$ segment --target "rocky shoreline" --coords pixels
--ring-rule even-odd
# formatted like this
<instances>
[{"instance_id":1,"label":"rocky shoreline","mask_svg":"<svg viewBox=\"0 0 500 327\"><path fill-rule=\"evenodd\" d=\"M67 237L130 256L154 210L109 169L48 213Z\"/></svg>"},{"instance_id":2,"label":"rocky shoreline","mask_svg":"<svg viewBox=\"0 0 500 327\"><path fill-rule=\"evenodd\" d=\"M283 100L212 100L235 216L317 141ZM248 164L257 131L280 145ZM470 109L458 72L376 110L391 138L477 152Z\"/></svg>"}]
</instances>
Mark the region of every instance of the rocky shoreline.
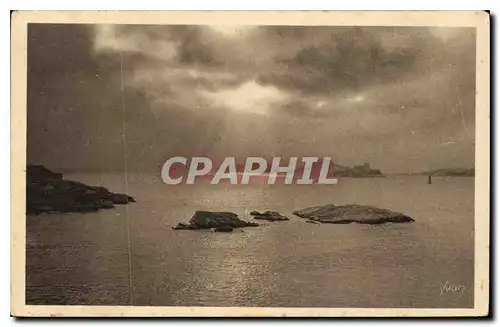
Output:
<instances>
[{"instance_id":1,"label":"rocky shoreline","mask_svg":"<svg viewBox=\"0 0 500 327\"><path fill-rule=\"evenodd\" d=\"M94 212L101 209L108 209L113 208L117 204L127 204L135 201L135 199L125 194L115 193L110 192L107 188L98 186L89 186L79 182L64 180L62 173L56 173L42 166L36 165L27 165L26 174L26 213L29 215L36 215L46 213L79 212Z\"/></svg>"}]
</instances>

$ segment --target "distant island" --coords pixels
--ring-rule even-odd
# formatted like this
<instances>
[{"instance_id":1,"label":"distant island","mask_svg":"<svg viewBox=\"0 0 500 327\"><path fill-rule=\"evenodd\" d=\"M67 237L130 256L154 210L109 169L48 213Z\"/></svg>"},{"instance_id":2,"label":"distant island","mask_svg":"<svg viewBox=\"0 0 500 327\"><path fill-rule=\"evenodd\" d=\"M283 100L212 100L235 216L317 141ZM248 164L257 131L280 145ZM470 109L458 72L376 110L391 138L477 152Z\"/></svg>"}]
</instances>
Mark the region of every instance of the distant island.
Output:
<instances>
[{"instance_id":1,"label":"distant island","mask_svg":"<svg viewBox=\"0 0 500 327\"><path fill-rule=\"evenodd\" d=\"M475 176L475 169L473 168L439 168L441 169L436 169L420 173L423 175L436 176L456 176L471 177Z\"/></svg>"},{"instance_id":2,"label":"distant island","mask_svg":"<svg viewBox=\"0 0 500 327\"><path fill-rule=\"evenodd\" d=\"M353 167L343 166L333 164L333 173L335 177L353 177L357 178L364 177L384 177L381 171L377 169L373 169L370 167L370 163L365 163L362 165L358 165Z\"/></svg>"}]
</instances>

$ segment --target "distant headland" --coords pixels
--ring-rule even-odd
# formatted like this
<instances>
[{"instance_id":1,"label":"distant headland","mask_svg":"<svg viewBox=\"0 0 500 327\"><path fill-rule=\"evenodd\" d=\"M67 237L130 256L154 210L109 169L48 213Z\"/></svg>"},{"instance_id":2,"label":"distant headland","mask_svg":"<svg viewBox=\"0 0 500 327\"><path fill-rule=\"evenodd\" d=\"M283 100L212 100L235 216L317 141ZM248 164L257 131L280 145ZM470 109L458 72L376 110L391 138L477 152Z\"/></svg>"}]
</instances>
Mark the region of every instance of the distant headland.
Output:
<instances>
[{"instance_id":1,"label":"distant headland","mask_svg":"<svg viewBox=\"0 0 500 327\"><path fill-rule=\"evenodd\" d=\"M428 171L422 172L421 175L440 176L454 176L471 177L475 176L475 169L473 168L439 168L441 169L436 169Z\"/></svg>"},{"instance_id":2,"label":"distant headland","mask_svg":"<svg viewBox=\"0 0 500 327\"><path fill-rule=\"evenodd\" d=\"M352 167L344 166L333 164L333 173L335 177L353 177L357 178L370 177L382 177L386 176L378 169L373 169L370 167L370 163L364 163L363 165L359 165Z\"/></svg>"}]
</instances>

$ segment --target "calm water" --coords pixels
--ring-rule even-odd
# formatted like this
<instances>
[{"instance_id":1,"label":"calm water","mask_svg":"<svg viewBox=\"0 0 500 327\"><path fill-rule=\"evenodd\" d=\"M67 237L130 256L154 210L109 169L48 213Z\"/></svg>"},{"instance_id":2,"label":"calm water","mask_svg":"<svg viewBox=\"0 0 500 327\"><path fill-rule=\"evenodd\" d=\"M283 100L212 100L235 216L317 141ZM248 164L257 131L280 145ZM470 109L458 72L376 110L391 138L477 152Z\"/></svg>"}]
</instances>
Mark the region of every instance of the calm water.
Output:
<instances>
[{"instance_id":1,"label":"calm water","mask_svg":"<svg viewBox=\"0 0 500 327\"><path fill-rule=\"evenodd\" d=\"M166 186L155 176L130 174L128 184L129 194L136 198L137 203L88 214L62 214L27 217L27 285L26 298L28 304L65 304L128 305L132 299L134 305L263 306L372 307L473 307L474 258L473 178L435 178L432 185L428 185L425 176L363 179L341 179L338 185L200 185ZM416 218L414 224L352 225L309 224L290 214L293 210L326 203L343 204L367 204L402 212ZM289 216L291 220L287 222L263 223L262 227L229 233L215 233L208 231L177 231L170 228L181 221L188 221L194 211L203 210L234 211L243 219L250 220L249 212L253 210L275 210ZM66 178L108 187L111 191L125 192L123 175L67 175ZM441 295L441 287L446 283L465 286L464 293L445 292ZM130 254L128 250L127 214L130 218Z\"/></svg>"}]
</instances>

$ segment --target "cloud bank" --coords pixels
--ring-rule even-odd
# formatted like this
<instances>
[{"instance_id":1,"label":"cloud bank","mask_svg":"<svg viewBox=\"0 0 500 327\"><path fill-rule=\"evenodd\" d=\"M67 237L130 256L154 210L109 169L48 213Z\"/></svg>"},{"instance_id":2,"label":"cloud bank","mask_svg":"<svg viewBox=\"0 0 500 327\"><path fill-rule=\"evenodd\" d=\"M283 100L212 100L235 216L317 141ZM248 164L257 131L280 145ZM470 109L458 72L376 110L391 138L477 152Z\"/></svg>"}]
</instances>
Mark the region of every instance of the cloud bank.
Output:
<instances>
[{"instance_id":1,"label":"cloud bank","mask_svg":"<svg viewBox=\"0 0 500 327\"><path fill-rule=\"evenodd\" d=\"M460 28L390 27L186 26L99 25L29 25L28 113L28 159L65 169L100 170L121 170L123 165L123 117L124 113L129 167L135 170L155 170L170 156L206 156L217 158L228 156L331 156L340 164L357 164L367 161L387 172L406 172L453 166L472 166L474 162L475 39L474 29Z\"/></svg>"}]
</instances>

